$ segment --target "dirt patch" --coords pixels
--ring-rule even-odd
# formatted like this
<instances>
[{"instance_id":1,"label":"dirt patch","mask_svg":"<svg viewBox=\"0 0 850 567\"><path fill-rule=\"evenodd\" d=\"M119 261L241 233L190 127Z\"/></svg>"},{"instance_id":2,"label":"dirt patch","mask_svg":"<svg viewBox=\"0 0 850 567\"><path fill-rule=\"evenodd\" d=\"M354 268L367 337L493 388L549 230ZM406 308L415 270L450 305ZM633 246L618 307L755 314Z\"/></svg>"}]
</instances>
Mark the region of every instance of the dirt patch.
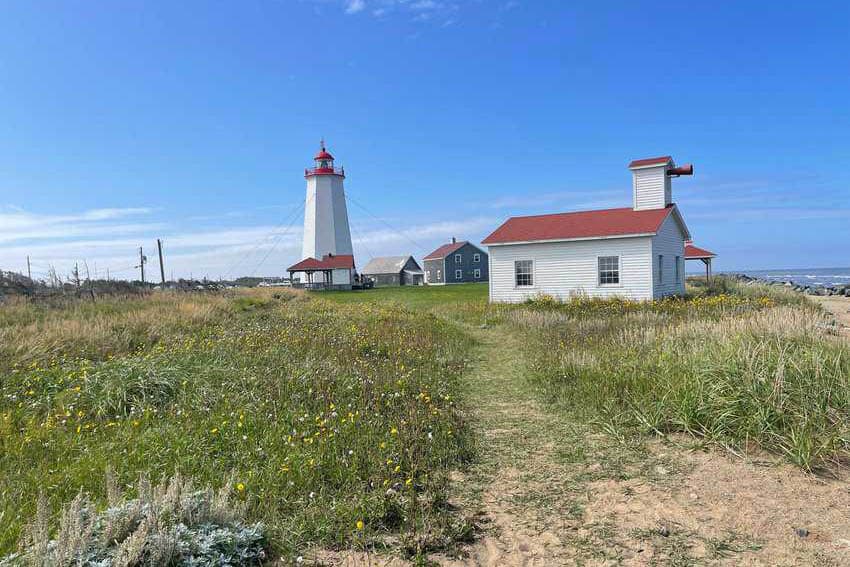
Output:
<instances>
[{"instance_id":1,"label":"dirt patch","mask_svg":"<svg viewBox=\"0 0 850 567\"><path fill-rule=\"evenodd\" d=\"M613 525L617 544L630 552L631 564L674 559L672 553L684 554L691 560L699 562L762 565L796 565L801 564L850 565L850 493L846 479L828 480L813 478L790 465L742 460L713 450L708 452L683 452L677 455L691 470L676 481L676 486L659 486L641 477L624 481L609 480L592 483L590 489L592 493L584 521L591 525L609 522Z\"/></svg>"},{"instance_id":2,"label":"dirt patch","mask_svg":"<svg viewBox=\"0 0 850 567\"><path fill-rule=\"evenodd\" d=\"M833 315L840 327L840 331L845 335L850 335L850 298L838 296L812 296L812 299Z\"/></svg>"}]
</instances>

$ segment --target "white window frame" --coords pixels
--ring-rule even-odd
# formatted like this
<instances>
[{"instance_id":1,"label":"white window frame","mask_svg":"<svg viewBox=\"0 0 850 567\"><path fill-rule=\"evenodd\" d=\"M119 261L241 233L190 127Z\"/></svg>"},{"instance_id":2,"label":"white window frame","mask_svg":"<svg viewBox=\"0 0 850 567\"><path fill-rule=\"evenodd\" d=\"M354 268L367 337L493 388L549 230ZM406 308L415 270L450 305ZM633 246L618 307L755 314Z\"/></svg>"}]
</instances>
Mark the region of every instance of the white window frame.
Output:
<instances>
[{"instance_id":1,"label":"white window frame","mask_svg":"<svg viewBox=\"0 0 850 567\"><path fill-rule=\"evenodd\" d=\"M534 260L514 260L514 288L533 288L535 279L535 264ZM519 263L526 263L531 264L527 274L522 274L530 277L530 282L527 284L518 284L518 277L520 274L518 273Z\"/></svg>"},{"instance_id":2,"label":"white window frame","mask_svg":"<svg viewBox=\"0 0 850 567\"><path fill-rule=\"evenodd\" d=\"M658 256L658 272L657 270L658 281L659 285L664 283L663 274L664 276L663 269L663 265L664 255L660 254Z\"/></svg>"},{"instance_id":3,"label":"white window frame","mask_svg":"<svg viewBox=\"0 0 850 567\"><path fill-rule=\"evenodd\" d=\"M621 255L607 255L605 256L597 256L597 285L601 287L622 287ZM602 270L601 261L604 259L610 259L615 257L616 261L616 270L609 268L605 270ZM603 271L610 273L616 271L617 282L602 282L603 278L602 275Z\"/></svg>"},{"instance_id":4,"label":"white window frame","mask_svg":"<svg viewBox=\"0 0 850 567\"><path fill-rule=\"evenodd\" d=\"M462 254L455 254L454 256L456 265L457 264L460 263L462 263Z\"/></svg>"},{"instance_id":5,"label":"white window frame","mask_svg":"<svg viewBox=\"0 0 850 567\"><path fill-rule=\"evenodd\" d=\"M481 270L477 268L475 269L474 270L474 279L480 279L481 277Z\"/></svg>"},{"instance_id":6,"label":"white window frame","mask_svg":"<svg viewBox=\"0 0 850 567\"><path fill-rule=\"evenodd\" d=\"M441 279L441 271L439 268L437 271L437 281L440 281Z\"/></svg>"},{"instance_id":7,"label":"white window frame","mask_svg":"<svg viewBox=\"0 0 850 567\"><path fill-rule=\"evenodd\" d=\"M480 263L481 259L481 257L480 253L475 253L473 256L473 262L476 263Z\"/></svg>"},{"instance_id":8,"label":"white window frame","mask_svg":"<svg viewBox=\"0 0 850 567\"><path fill-rule=\"evenodd\" d=\"M455 272L455 280L459 280L463 279L463 270L461 269L456 269Z\"/></svg>"}]
</instances>

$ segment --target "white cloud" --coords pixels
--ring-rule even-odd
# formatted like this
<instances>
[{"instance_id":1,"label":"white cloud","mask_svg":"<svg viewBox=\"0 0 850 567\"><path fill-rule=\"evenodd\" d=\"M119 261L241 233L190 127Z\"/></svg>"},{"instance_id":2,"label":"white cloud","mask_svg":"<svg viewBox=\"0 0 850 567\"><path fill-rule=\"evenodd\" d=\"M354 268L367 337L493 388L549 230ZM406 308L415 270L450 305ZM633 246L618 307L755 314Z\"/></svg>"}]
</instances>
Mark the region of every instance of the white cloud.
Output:
<instances>
[{"instance_id":1,"label":"white cloud","mask_svg":"<svg viewBox=\"0 0 850 567\"><path fill-rule=\"evenodd\" d=\"M365 9L365 0L348 0L345 11L346 13L351 14L359 13Z\"/></svg>"},{"instance_id":2,"label":"white cloud","mask_svg":"<svg viewBox=\"0 0 850 567\"><path fill-rule=\"evenodd\" d=\"M125 223L121 218L133 215L150 215L153 209L99 209L64 215L46 215L5 207L0 212L0 269L25 272L27 255L31 257L34 276L43 279L52 267L62 276L69 275L75 264L88 265L93 276L104 277L108 269L111 277L125 279L138 278L138 250L141 245L149 259L147 270L150 277L158 277L155 239L162 238L165 254L166 277L188 277L233 278L244 275L284 275L286 267L301 259L302 228L299 215L286 227L266 223L248 224L245 218L211 214L208 218L222 222L238 220L240 226L184 228L178 223L152 218L146 223ZM478 217L462 221L446 220L410 226L407 219L352 219L352 234L358 265L363 265L370 257L398 253L408 253L421 257L454 236L462 239L477 240L489 233L500 221L494 218Z\"/></svg>"},{"instance_id":3,"label":"white cloud","mask_svg":"<svg viewBox=\"0 0 850 567\"><path fill-rule=\"evenodd\" d=\"M368 8L371 15L378 18L395 13L395 14L412 16L413 21L422 22L434 20L439 22L443 27L447 27L455 23L457 19L454 15L459 11L459 3L434 0L370 0L368 7L365 0L344 0L343 5L346 14L356 14L364 11Z\"/></svg>"}]
</instances>

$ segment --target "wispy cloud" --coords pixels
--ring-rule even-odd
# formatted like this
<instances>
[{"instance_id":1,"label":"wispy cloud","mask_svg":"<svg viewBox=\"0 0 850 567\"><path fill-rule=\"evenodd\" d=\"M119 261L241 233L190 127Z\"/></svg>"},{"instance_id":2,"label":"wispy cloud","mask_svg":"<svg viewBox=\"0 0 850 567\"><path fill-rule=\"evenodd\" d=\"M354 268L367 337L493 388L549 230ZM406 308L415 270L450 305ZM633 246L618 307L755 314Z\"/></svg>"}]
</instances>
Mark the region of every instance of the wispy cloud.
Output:
<instances>
[{"instance_id":1,"label":"wispy cloud","mask_svg":"<svg viewBox=\"0 0 850 567\"><path fill-rule=\"evenodd\" d=\"M363 13L368 13L375 17L381 18L394 14L408 17L417 22L423 22L434 21L444 27L452 26L457 20L456 14L460 11L460 6L457 2L438 0L368 0L343 0L343 8L345 13L351 15Z\"/></svg>"},{"instance_id":2,"label":"wispy cloud","mask_svg":"<svg viewBox=\"0 0 850 567\"><path fill-rule=\"evenodd\" d=\"M138 252L140 245L150 258L149 273L154 273L156 238L164 242L166 275L178 277L237 277L241 275L283 275L287 266L301 259L302 228L300 216L284 226L261 222L249 224L250 214L230 215L226 213L205 215L211 223L191 222L188 226L178 221L168 222L166 212L148 208L98 209L63 215L39 214L12 207L0 209L0 226L7 230L0 231L0 269L26 272L26 256L31 258L34 277L45 278L49 269L56 269L59 274L69 274L75 264L90 266L93 276L104 277L108 271L111 277L126 279L138 277ZM467 239L480 239L498 224L498 219L483 216L461 221L443 220L410 226L403 219L385 218L353 218L351 225L356 257L360 266L371 257L396 253L412 254L420 257L454 236ZM132 223L125 221L135 215L144 218L145 222ZM241 224L234 226L220 226L235 220Z\"/></svg>"},{"instance_id":3,"label":"wispy cloud","mask_svg":"<svg viewBox=\"0 0 850 567\"><path fill-rule=\"evenodd\" d=\"M364 0L348 0L346 3L345 12L349 14L355 14L360 12L365 9L366 5Z\"/></svg>"}]
</instances>

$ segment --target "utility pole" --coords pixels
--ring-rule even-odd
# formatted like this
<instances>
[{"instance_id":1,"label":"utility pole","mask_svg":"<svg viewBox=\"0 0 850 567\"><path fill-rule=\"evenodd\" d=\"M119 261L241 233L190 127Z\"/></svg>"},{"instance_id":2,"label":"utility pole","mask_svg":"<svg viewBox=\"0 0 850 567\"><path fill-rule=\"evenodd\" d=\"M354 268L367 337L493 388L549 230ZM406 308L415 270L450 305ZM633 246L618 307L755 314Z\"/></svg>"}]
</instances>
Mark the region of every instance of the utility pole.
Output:
<instances>
[{"instance_id":1,"label":"utility pole","mask_svg":"<svg viewBox=\"0 0 850 567\"><path fill-rule=\"evenodd\" d=\"M158 252L161 275L161 282L164 289L166 282L164 268L163 256L162 247L162 243L160 239L157 239Z\"/></svg>"},{"instance_id":2,"label":"utility pole","mask_svg":"<svg viewBox=\"0 0 850 567\"><path fill-rule=\"evenodd\" d=\"M32 279L31 266L30 260L30 257L31 256L27 255L27 271L28 277L31 281Z\"/></svg>"},{"instance_id":3,"label":"utility pole","mask_svg":"<svg viewBox=\"0 0 850 567\"><path fill-rule=\"evenodd\" d=\"M78 263L75 263L73 274L75 286L78 288L80 287L80 279L79 274Z\"/></svg>"},{"instance_id":4,"label":"utility pole","mask_svg":"<svg viewBox=\"0 0 850 567\"><path fill-rule=\"evenodd\" d=\"M142 247L139 247L139 251L140 263L138 267L141 271L141 281L144 287L145 281L145 275L144 266L147 260L147 259L144 255Z\"/></svg>"}]
</instances>

